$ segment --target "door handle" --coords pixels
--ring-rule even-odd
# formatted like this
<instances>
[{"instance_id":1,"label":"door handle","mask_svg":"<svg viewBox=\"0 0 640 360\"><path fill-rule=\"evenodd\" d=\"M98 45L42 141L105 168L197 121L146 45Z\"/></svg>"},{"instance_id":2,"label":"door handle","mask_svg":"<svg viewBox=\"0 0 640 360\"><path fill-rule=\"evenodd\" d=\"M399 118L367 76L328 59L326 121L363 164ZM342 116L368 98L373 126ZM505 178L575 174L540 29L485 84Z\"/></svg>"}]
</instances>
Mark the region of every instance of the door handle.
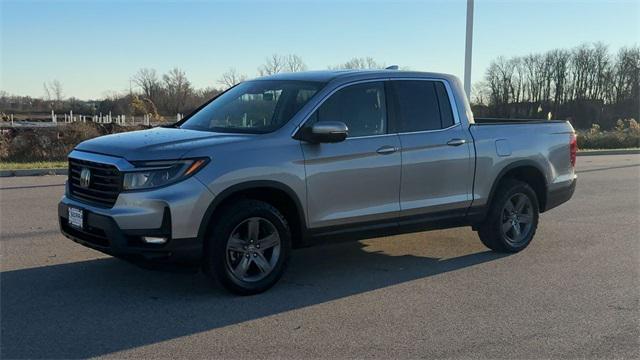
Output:
<instances>
[{"instance_id":1,"label":"door handle","mask_svg":"<svg viewBox=\"0 0 640 360\"><path fill-rule=\"evenodd\" d=\"M383 155L395 153L398 149L397 147L386 145L388 146L383 146L376 150L378 151L375 151L379 154Z\"/></svg>"},{"instance_id":2,"label":"door handle","mask_svg":"<svg viewBox=\"0 0 640 360\"><path fill-rule=\"evenodd\" d=\"M455 138L450 140L447 143L447 145L452 146L458 146L462 145L466 143L466 140L464 139Z\"/></svg>"}]
</instances>

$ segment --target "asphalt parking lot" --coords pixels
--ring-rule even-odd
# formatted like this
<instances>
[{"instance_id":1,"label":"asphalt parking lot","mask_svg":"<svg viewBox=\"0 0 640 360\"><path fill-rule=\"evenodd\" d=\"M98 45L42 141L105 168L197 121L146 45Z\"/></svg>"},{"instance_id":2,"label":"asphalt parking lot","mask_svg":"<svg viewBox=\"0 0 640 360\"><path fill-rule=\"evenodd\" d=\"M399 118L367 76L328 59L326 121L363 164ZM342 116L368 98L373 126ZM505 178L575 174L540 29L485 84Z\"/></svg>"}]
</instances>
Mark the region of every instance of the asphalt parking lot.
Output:
<instances>
[{"instance_id":1,"label":"asphalt parking lot","mask_svg":"<svg viewBox=\"0 0 640 360\"><path fill-rule=\"evenodd\" d=\"M537 236L526 251L507 256L489 252L468 227L317 247L296 251L284 280L266 293L251 297L236 297L209 285L203 275L179 269L168 271L145 270L78 245L58 234L55 207L63 191L64 176L6 178L0 180L1 271L0 276L1 358L76 358L80 357L189 358L415 358L419 357L484 358L640 358L640 155L579 156L579 183L572 201L542 215Z\"/></svg>"}]
</instances>

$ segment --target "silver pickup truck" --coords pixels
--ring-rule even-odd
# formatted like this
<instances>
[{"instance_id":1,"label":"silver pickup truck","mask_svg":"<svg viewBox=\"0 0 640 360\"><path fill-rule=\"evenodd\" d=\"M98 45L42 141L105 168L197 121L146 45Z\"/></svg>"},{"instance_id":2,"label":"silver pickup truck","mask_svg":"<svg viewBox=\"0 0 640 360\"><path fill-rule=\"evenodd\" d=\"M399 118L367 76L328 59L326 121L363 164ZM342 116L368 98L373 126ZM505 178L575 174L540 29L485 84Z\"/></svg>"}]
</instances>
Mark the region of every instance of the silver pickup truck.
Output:
<instances>
[{"instance_id":1,"label":"silver pickup truck","mask_svg":"<svg viewBox=\"0 0 640 360\"><path fill-rule=\"evenodd\" d=\"M129 259L199 262L212 279L237 294L259 293L274 285L284 272L291 249L334 238L356 239L458 226L471 226L485 245L498 252L517 252L528 246L536 231L540 214L570 199L575 189L576 137L568 121L490 122L475 121L458 79L446 74L384 70L376 71L328 71L281 74L240 83L204 105L175 125L105 136L82 142L69 155L69 180L58 210L61 232L73 241L108 254Z\"/></svg>"}]
</instances>

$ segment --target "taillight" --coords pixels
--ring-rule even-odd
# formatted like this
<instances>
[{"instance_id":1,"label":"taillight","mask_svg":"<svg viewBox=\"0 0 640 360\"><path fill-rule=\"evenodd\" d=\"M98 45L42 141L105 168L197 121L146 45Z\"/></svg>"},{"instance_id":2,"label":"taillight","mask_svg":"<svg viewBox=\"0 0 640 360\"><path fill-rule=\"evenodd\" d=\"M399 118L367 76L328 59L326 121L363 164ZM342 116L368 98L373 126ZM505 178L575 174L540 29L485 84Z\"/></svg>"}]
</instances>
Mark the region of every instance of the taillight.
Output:
<instances>
[{"instance_id":1,"label":"taillight","mask_svg":"<svg viewBox=\"0 0 640 360\"><path fill-rule=\"evenodd\" d=\"M569 147L570 145L570 162L572 167L575 167L576 163L577 151L578 151L577 140L576 134L572 134L571 133Z\"/></svg>"}]
</instances>

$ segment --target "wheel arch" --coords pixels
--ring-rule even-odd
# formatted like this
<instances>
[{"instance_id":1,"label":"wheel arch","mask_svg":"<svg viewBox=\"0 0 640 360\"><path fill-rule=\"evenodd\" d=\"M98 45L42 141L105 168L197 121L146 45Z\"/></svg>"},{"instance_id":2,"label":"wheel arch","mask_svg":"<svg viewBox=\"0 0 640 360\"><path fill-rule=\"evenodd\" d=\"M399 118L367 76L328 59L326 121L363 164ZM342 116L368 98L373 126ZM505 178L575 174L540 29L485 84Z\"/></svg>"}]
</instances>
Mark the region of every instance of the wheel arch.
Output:
<instances>
[{"instance_id":1,"label":"wheel arch","mask_svg":"<svg viewBox=\"0 0 640 360\"><path fill-rule=\"evenodd\" d=\"M489 208L494 200L494 197L499 185L504 179L511 178L524 182L531 186L536 194L539 204L539 209L541 213L546 210L548 185L546 180L545 173L536 162L529 160L519 160L508 165L500 171L493 184L489 196Z\"/></svg>"},{"instance_id":2,"label":"wheel arch","mask_svg":"<svg viewBox=\"0 0 640 360\"><path fill-rule=\"evenodd\" d=\"M282 212L289 223L292 234L292 245L295 247L301 246L304 241L303 237L306 232L306 221L302 204L296 193L288 186L280 182L267 180L263 181L250 181L236 184L226 189L216 196L207 209L201 221L198 231L198 236L202 241L203 245L206 244L206 238L212 228L213 221L218 211L220 211L228 204L236 199L247 198L268 202Z\"/></svg>"}]
</instances>

